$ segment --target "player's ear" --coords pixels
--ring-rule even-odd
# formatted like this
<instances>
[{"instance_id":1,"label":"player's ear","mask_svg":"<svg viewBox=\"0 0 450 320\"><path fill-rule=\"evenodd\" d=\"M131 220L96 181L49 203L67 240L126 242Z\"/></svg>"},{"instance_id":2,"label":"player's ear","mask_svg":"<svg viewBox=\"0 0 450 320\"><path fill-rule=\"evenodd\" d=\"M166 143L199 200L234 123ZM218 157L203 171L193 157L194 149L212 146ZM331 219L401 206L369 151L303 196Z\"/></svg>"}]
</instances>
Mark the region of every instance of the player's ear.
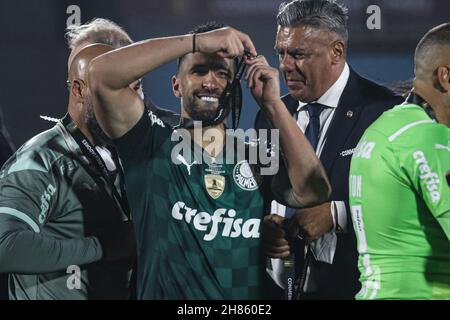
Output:
<instances>
[{"instance_id":1,"label":"player's ear","mask_svg":"<svg viewBox=\"0 0 450 320\"><path fill-rule=\"evenodd\" d=\"M330 53L331 57L331 62L332 60L333 64L337 64L341 62L343 58L344 60L345 58L345 44L341 41L336 41L332 44Z\"/></svg>"},{"instance_id":2,"label":"player's ear","mask_svg":"<svg viewBox=\"0 0 450 320\"><path fill-rule=\"evenodd\" d=\"M172 89L174 94L177 98L181 98L180 85L179 79L175 76L172 76L172 80L171 78L172 84Z\"/></svg>"},{"instance_id":3,"label":"player's ear","mask_svg":"<svg viewBox=\"0 0 450 320\"><path fill-rule=\"evenodd\" d=\"M85 84L83 80L78 79L74 79L71 83L71 85L70 90L72 95L76 97L81 98L83 97L83 90L85 86Z\"/></svg>"},{"instance_id":4,"label":"player's ear","mask_svg":"<svg viewBox=\"0 0 450 320\"><path fill-rule=\"evenodd\" d=\"M450 67L448 66L441 66L437 68L436 73L437 80L439 84L440 87L446 92L450 92Z\"/></svg>"}]
</instances>

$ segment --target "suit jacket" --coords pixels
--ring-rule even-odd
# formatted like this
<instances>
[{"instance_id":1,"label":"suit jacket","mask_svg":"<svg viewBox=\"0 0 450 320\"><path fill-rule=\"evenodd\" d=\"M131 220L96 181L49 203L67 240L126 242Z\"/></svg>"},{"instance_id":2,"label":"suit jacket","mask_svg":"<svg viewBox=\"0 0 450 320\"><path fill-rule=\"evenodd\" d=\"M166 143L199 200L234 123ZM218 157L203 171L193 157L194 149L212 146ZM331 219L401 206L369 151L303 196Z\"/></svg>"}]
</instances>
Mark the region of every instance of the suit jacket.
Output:
<instances>
[{"instance_id":1,"label":"suit jacket","mask_svg":"<svg viewBox=\"0 0 450 320\"><path fill-rule=\"evenodd\" d=\"M315 297L324 299L328 298L337 299L353 299L360 288L359 275L357 264L358 255L355 236L348 201L349 197L348 186L351 152L345 152L355 148L366 128L371 124L385 111L395 105L402 103L403 99L388 89L361 77L351 69L350 76L339 102L333 118L328 129L326 142L322 151L320 158L332 186L332 193L329 200L344 201L347 209L347 233L338 234L337 245L332 265L313 260L314 266L319 272L318 292ZM268 129L272 127L270 123L263 113L258 112L255 122L255 129ZM282 99L291 114L296 113L299 101L290 95L286 95Z\"/></svg>"}]
</instances>

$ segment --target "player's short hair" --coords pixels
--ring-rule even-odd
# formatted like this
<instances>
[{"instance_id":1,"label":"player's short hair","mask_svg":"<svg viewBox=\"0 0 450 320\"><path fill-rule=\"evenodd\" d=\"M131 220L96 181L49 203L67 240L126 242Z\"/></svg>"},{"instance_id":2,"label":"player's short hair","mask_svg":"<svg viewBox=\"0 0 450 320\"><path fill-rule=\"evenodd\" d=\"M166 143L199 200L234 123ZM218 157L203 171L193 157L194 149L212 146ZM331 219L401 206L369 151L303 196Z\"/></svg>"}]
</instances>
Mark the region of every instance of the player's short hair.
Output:
<instances>
[{"instance_id":1,"label":"player's short hair","mask_svg":"<svg viewBox=\"0 0 450 320\"><path fill-rule=\"evenodd\" d=\"M95 43L100 43L109 45L115 48L119 48L133 43L133 41L127 33L117 24L107 19L99 18L95 18L89 22L80 26L74 25L67 27L65 35L68 42L68 47L72 50L84 42Z\"/></svg>"},{"instance_id":2,"label":"player's short hair","mask_svg":"<svg viewBox=\"0 0 450 320\"><path fill-rule=\"evenodd\" d=\"M317 29L322 29L337 33L346 44L348 40L347 20L348 22L348 10L344 5L336 3L334 0L295 0L290 2L285 2L280 5L277 17L277 24L282 27L308 26Z\"/></svg>"},{"instance_id":3,"label":"player's short hair","mask_svg":"<svg viewBox=\"0 0 450 320\"><path fill-rule=\"evenodd\" d=\"M436 55L440 55L442 49L447 48L446 54L450 54L450 23L445 23L440 25L433 28L426 33L419 42L416 48L415 53L415 63L416 75L419 67L423 65L424 66L430 65L436 57Z\"/></svg>"}]
</instances>

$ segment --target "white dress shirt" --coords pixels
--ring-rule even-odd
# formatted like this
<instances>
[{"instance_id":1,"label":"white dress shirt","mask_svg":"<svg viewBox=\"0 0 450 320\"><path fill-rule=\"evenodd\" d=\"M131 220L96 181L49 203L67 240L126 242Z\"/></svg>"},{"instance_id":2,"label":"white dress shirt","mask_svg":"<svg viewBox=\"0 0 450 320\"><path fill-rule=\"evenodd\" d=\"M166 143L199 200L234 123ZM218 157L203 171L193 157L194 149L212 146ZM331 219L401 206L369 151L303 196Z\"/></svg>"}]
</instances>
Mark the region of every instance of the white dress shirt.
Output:
<instances>
[{"instance_id":1,"label":"white dress shirt","mask_svg":"<svg viewBox=\"0 0 450 320\"><path fill-rule=\"evenodd\" d=\"M337 80L316 102L325 106L320 115L320 131L318 144L316 150L316 154L320 157L327 138L327 132L342 94L348 81L350 73L349 67L346 62L344 69ZM314 254L315 260L331 264L333 260L336 247L337 239L335 231L337 223L344 233L347 231L347 215L344 201L332 201L331 206L332 210L333 230L310 244L311 252ZM269 259L267 271L278 285L283 288L285 287L283 280L283 265L281 259ZM299 101L299 105L295 116L299 127L304 133L309 122L309 115L306 108L307 103ZM314 279L314 270L308 269L305 285L306 291L311 291L315 288ZM273 200L271 207L271 212L285 217L286 207ZM335 221L334 211L336 210L337 221Z\"/></svg>"}]
</instances>

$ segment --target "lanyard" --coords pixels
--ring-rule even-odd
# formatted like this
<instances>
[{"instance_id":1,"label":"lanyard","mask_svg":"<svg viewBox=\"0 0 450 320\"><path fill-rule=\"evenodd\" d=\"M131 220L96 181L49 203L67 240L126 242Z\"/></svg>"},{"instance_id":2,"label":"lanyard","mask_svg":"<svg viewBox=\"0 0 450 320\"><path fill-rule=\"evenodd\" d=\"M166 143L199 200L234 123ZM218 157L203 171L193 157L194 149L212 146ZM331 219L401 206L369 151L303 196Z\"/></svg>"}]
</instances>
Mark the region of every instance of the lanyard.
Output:
<instances>
[{"instance_id":1,"label":"lanyard","mask_svg":"<svg viewBox=\"0 0 450 320\"><path fill-rule=\"evenodd\" d=\"M113 149L111 152L113 160L117 167L120 183L120 188L122 196L118 193L114 183L105 163L98 152L95 148L77 127L68 113L62 120L62 124L73 138L80 148L82 152L89 160L97 170L91 176L98 182L102 177L104 181L106 181L107 191L110 190L114 199L117 201L124 214L130 219L128 203L125 191L123 171L121 169L121 165L117 154ZM105 186L104 182L98 184Z\"/></svg>"},{"instance_id":2,"label":"lanyard","mask_svg":"<svg viewBox=\"0 0 450 320\"><path fill-rule=\"evenodd\" d=\"M305 244L304 239L297 237L288 240L291 250L291 254L283 260L285 291L284 298L287 300L301 300L305 294L304 288L306 281L308 270L309 267L313 258L313 254L309 245ZM288 227L291 219L285 219L282 226L286 234L288 234ZM287 208L287 210L294 210L293 208ZM303 252L306 245L306 253Z\"/></svg>"}]
</instances>

